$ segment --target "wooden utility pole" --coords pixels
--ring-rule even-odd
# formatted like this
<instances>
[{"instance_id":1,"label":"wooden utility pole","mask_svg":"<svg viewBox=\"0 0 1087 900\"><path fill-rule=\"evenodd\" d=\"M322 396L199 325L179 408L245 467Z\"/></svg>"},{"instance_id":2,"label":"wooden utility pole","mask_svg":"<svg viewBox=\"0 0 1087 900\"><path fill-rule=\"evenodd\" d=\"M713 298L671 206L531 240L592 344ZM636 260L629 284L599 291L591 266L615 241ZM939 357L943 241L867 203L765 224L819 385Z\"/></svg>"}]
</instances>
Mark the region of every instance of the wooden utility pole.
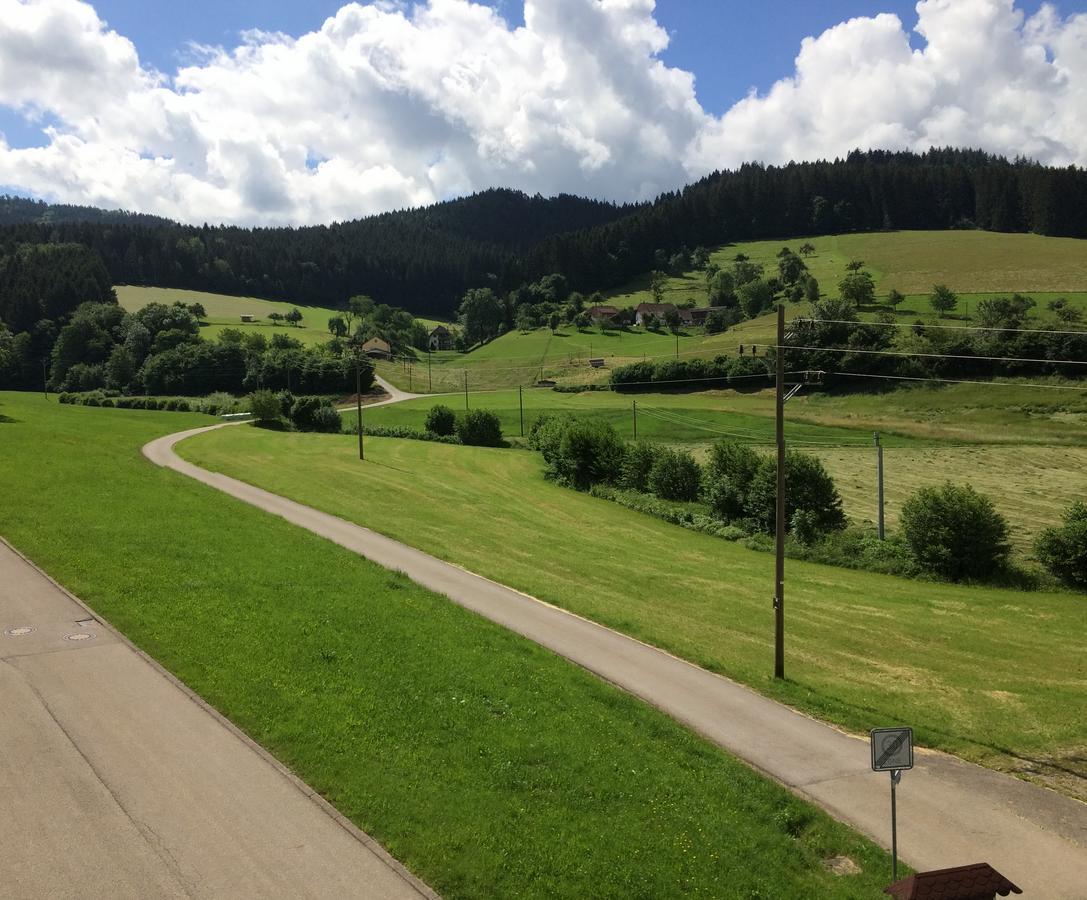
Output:
<instances>
[{"instance_id":1,"label":"wooden utility pole","mask_svg":"<svg viewBox=\"0 0 1087 900\"><path fill-rule=\"evenodd\" d=\"M777 449L775 537L775 655L774 674L777 679L784 679L784 579L785 519L785 478L786 458L784 432L785 373L784 356L785 330L785 305L779 305L777 323L776 382L776 441Z\"/></svg>"},{"instance_id":2,"label":"wooden utility pole","mask_svg":"<svg viewBox=\"0 0 1087 900\"><path fill-rule=\"evenodd\" d=\"M468 411L469 407L469 399L468 378L468 374L466 368L464 371L464 383L465 405L465 410Z\"/></svg>"},{"instance_id":3,"label":"wooden utility pole","mask_svg":"<svg viewBox=\"0 0 1087 900\"><path fill-rule=\"evenodd\" d=\"M364 460L363 423L361 397L361 374L360 361L358 356L356 356L356 387L357 409L357 427L358 433L359 455L360 460Z\"/></svg>"},{"instance_id":4,"label":"wooden utility pole","mask_svg":"<svg viewBox=\"0 0 1087 900\"><path fill-rule=\"evenodd\" d=\"M637 437L637 421L636 400L632 400L632 405L633 431L633 437L636 441Z\"/></svg>"},{"instance_id":5,"label":"wooden utility pole","mask_svg":"<svg viewBox=\"0 0 1087 900\"><path fill-rule=\"evenodd\" d=\"M520 436L524 438L524 425L523 402L523 389L521 385L518 386L519 396L520 429Z\"/></svg>"},{"instance_id":6,"label":"wooden utility pole","mask_svg":"<svg viewBox=\"0 0 1087 900\"><path fill-rule=\"evenodd\" d=\"M879 432L874 432L874 442L877 449L877 494L878 516L878 536L881 541L885 539L884 502L884 482L883 449L880 438Z\"/></svg>"},{"instance_id":7,"label":"wooden utility pole","mask_svg":"<svg viewBox=\"0 0 1087 900\"><path fill-rule=\"evenodd\" d=\"M433 392L432 377L432 371L431 364L432 356L431 351L428 346L428 392Z\"/></svg>"}]
</instances>

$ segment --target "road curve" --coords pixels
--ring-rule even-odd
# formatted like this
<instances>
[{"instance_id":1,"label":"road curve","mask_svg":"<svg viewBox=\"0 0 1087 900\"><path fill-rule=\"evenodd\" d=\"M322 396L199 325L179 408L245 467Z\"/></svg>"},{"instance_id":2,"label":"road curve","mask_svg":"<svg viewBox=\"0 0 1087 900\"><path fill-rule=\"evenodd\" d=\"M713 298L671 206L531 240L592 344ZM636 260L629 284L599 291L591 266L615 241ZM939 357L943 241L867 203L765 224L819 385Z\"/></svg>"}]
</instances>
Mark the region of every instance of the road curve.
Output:
<instances>
[{"instance_id":1,"label":"road curve","mask_svg":"<svg viewBox=\"0 0 1087 900\"><path fill-rule=\"evenodd\" d=\"M883 845L889 846L889 778L870 771L868 741L842 732L653 647L477 575L363 527L181 459L174 451L176 443L222 426L218 425L168 435L146 444L142 453L151 460L315 533L384 567L404 572L410 579L578 664L653 705ZM1087 877L1087 805L1032 784L936 752L919 751L914 769L906 773L898 791L899 847L904 860L921 870L988 861L1024 889L1025 896L1047 900L1083 898Z\"/></svg>"}]
</instances>

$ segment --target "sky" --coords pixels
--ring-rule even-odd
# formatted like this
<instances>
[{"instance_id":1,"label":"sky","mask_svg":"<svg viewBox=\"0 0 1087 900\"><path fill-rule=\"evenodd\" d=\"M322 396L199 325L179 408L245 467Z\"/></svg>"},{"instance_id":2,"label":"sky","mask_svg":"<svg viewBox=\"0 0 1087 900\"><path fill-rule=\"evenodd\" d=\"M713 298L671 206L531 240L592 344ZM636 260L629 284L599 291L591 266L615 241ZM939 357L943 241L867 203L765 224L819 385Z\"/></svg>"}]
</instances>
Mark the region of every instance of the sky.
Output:
<instances>
[{"instance_id":1,"label":"sky","mask_svg":"<svg viewBox=\"0 0 1087 900\"><path fill-rule=\"evenodd\" d=\"M972 146L1055 164L1087 165L1087 0L904 0L736 3L725 0L442 0L363 2L252 0L155 3L126 0L0 0L0 190L63 201L152 212L187 221L271 225L329 222L505 186L548 195L567 192L621 201L648 199L713 171L751 161L774 163L842 155L856 147L922 150L932 145Z\"/></svg>"}]
</instances>

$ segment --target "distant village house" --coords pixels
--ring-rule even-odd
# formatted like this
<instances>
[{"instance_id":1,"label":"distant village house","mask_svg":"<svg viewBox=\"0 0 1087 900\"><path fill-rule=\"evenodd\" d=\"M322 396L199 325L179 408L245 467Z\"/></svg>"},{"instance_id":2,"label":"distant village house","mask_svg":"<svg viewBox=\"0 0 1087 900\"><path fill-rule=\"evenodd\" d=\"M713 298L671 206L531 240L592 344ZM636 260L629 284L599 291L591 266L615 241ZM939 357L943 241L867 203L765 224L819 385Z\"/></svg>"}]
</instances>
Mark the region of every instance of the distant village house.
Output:
<instances>
[{"instance_id":1,"label":"distant village house","mask_svg":"<svg viewBox=\"0 0 1087 900\"><path fill-rule=\"evenodd\" d=\"M605 322L610 321L618 315L619 311L615 306L594 306L587 309L586 311L591 320L595 323Z\"/></svg>"},{"instance_id":2,"label":"distant village house","mask_svg":"<svg viewBox=\"0 0 1087 900\"><path fill-rule=\"evenodd\" d=\"M452 350L454 347L454 338L452 333L448 328L440 324L430 331L428 339L428 346L431 351L441 351Z\"/></svg>"},{"instance_id":3,"label":"distant village house","mask_svg":"<svg viewBox=\"0 0 1087 900\"><path fill-rule=\"evenodd\" d=\"M662 321L667 313L676 310L675 305L668 303L647 303L643 302L636 307L635 314L635 324L639 326L644 325L649 316L653 316L658 320Z\"/></svg>"},{"instance_id":4,"label":"distant village house","mask_svg":"<svg viewBox=\"0 0 1087 900\"><path fill-rule=\"evenodd\" d=\"M378 337L374 337L365 342L362 346L362 353L371 358L388 360L392 358L391 346L384 340Z\"/></svg>"}]
</instances>

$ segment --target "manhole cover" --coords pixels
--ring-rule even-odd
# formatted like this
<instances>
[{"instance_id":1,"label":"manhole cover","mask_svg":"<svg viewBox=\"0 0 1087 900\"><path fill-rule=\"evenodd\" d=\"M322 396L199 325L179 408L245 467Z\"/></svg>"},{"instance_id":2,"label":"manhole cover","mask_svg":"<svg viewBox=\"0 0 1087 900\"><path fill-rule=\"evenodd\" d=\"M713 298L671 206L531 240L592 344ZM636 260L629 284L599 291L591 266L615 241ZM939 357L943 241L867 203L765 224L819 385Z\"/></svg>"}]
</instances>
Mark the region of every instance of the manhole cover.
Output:
<instances>
[{"instance_id":1,"label":"manhole cover","mask_svg":"<svg viewBox=\"0 0 1087 900\"><path fill-rule=\"evenodd\" d=\"M4 634L8 636L22 636L30 634L34 632L35 628L31 626L22 626L18 627L15 627L5 630Z\"/></svg>"},{"instance_id":2,"label":"manhole cover","mask_svg":"<svg viewBox=\"0 0 1087 900\"><path fill-rule=\"evenodd\" d=\"M93 633L85 632L83 633L79 633L66 635L66 640L73 641L83 641L93 639L96 635Z\"/></svg>"}]
</instances>

